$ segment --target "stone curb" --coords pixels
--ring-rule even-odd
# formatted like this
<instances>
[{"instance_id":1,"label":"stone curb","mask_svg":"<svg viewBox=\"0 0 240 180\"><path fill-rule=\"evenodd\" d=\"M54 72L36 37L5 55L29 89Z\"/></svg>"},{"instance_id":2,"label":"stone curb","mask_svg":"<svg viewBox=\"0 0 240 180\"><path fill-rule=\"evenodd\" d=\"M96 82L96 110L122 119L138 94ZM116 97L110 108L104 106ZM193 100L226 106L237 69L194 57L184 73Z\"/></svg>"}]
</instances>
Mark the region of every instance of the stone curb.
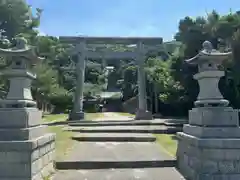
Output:
<instances>
[{"instance_id":1,"label":"stone curb","mask_svg":"<svg viewBox=\"0 0 240 180\"><path fill-rule=\"evenodd\" d=\"M92 123L81 123L77 122L79 123L70 123L67 125L72 126L80 126L78 127L85 126L89 126L87 127L96 126L135 126L137 125L142 126L140 125L144 126L151 125L155 126L156 125L161 126L178 127L183 127L183 123L176 123L160 122L156 123L148 122L124 122L108 123L109 122L103 123L96 123L98 122Z\"/></svg>"},{"instance_id":2,"label":"stone curb","mask_svg":"<svg viewBox=\"0 0 240 180\"><path fill-rule=\"evenodd\" d=\"M156 137L152 136L154 137L114 137L108 136L110 137L72 137L73 140L80 141L98 142L154 142L156 141Z\"/></svg>"},{"instance_id":3,"label":"stone curb","mask_svg":"<svg viewBox=\"0 0 240 180\"><path fill-rule=\"evenodd\" d=\"M135 130L131 129L94 129L96 130L92 129L90 130L86 129L72 130L70 129L65 131L77 132L86 133L146 133L163 134L174 134L182 131L182 128L168 128L166 129L133 129Z\"/></svg>"},{"instance_id":4,"label":"stone curb","mask_svg":"<svg viewBox=\"0 0 240 180\"><path fill-rule=\"evenodd\" d=\"M161 161L111 161L73 161L75 162L69 161L55 162L55 166L57 170L83 169L118 169L137 168L143 168L170 167L176 167L176 160L163 160Z\"/></svg>"}]
</instances>

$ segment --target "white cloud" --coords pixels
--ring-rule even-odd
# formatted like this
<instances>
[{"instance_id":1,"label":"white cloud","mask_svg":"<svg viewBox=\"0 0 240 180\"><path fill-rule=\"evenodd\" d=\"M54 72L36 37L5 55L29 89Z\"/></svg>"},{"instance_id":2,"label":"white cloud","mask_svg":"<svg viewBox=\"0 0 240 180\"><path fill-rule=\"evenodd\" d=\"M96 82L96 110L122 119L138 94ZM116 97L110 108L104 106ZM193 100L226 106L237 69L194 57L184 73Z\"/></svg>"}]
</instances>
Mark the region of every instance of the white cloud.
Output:
<instances>
[{"instance_id":1,"label":"white cloud","mask_svg":"<svg viewBox=\"0 0 240 180\"><path fill-rule=\"evenodd\" d=\"M47 34L40 30L37 31L39 31L38 36L47 36Z\"/></svg>"}]
</instances>

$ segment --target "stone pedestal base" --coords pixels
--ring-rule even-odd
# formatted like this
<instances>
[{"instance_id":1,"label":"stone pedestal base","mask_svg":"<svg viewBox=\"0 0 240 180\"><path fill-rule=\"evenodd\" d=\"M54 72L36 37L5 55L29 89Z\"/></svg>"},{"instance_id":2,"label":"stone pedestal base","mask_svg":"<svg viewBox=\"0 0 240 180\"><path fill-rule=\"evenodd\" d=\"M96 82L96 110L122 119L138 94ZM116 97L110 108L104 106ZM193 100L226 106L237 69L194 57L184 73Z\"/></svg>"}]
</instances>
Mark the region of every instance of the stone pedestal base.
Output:
<instances>
[{"instance_id":1,"label":"stone pedestal base","mask_svg":"<svg viewBox=\"0 0 240 180\"><path fill-rule=\"evenodd\" d=\"M54 172L54 168L53 164L55 147L55 134L47 133L46 126L40 125L41 121L42 113L38 109L34 108L2 108L0 111L0 175L0 179L17 180L42 180L49 175Z\"/></svg>"},{"instance_id":2,"label":"stone pedestal base","mask_svg":"<svg viewBox=\"0 0 240 180\"><path fill-rule=\"evenodd\" d=\"M177 154L178 169L188 180L210 180L227 179L236 180L240 179L240 129L238 126L238 112L228 107L204 107L202 108L195 108L189 112L189 124L184 125L183 131L177 134L179 140Z\"/></svg>"},{"instance_id":3,"label":"stone pedestal base","mask_svg":"<svg viewBox=\"0 0 240 180\"><path fill-rule=\"evenodd\" d=\"M136 113L135 120L152 120L153 118L152 113L148 111L142 110L139 109Z\"/></svg>"},{"instance_id":4,"label":"stone pedestal base","mask_svg":"<svg viewBox=\"0 0 240 180\"><path fill-rule=\"evenodd\" d=\"M71 121L73 121L84 120L85 114L84 116L84 112L71 112L69 115L69 116L68 120Z\"/></svg>"},{"instance_id":5,"label":"stone pedestal base","mask_svg":"<svg viewBox=\"0 0 240 180\"><path fill-rule=\"evenodd\" d=\"M190 136L184 133L178 133L179 141L177 153L178 169L187 179L192 180L220 180L218 179L239 180L240 178L240 139L217 139L197 138L193 136Z\"/></svg>"},{"instance_id":6,"label":"stone pedestal base","mask_svg":"<svg viewBox=\"0 0 240 180\"><path fill-rule=\"evenodd\" d=\"M34 140L26 141L12 141L6 142L0 141L0 179L17 180L42 180L54 172L53 164L55 151L55 145L54 141L56 136L52 134L47 134L43 136Z\"/></svg>"}]
</instances>

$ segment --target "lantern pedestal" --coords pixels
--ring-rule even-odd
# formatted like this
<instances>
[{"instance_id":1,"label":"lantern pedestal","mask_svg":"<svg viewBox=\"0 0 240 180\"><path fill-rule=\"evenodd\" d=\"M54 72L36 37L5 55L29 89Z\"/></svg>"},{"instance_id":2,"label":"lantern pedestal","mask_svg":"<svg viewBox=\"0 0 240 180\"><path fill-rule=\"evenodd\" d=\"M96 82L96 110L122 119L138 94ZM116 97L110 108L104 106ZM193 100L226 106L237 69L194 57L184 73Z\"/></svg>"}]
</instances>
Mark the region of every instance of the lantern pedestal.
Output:
<instances>
[{"instance_id":1,"label":"lantern pedestal","mask_svg":"<svg viewBox=\"0 0 240 180\"><path fill-rule=\"evenodd\" d=\"M177 155L177 166L180 172L189 180L207 180L228 179L235 180L240 179L240 133L238 111L230 107L225 107L230 103L224 99L219 90L218 85L220 78L224 76L224 72L218 70L218 67L224 59L230 58L231 53L222 53L212 48L211 42L207 41L203 43L203 50L195 57L186 61L190 64L198 65L199 73L194 75L194 79L198 80L200 91L195 105L196 107L189 111L189 124L185 124L182 132L177 133L178 142Z\"/></svg>"},{"instance_id":2,"label":"lantern pedestal","mask_svg":"<svg viewBox=\"0 0 240 180\"><path fill-rule=\"evenodd\" d=\"M54 172L54 168L53 164L55 151L55 135L47 132L47 126L41 125L42 121L42 112L36 108L36 102L33 100L31 92L31 80L37 77L29 71L30 68L36 57L31 48L26 45L26 40L22 38L18 38L16 47L12 49L0 49L0 54L11 61L11 65L5 69L6 70L1 73L9 79L9 90L6 99L0 100L0 163L1 161L0 170L0 179L7 179L42 180Z\"/></svg>"},{"instance_id":3,"label":"lantern pedestal","mask_svg":"<svg viewBox=\"0 0 240 180\"><path fill-rule=\"evenodd\" d=\"M180 172L187 178L191 180L220 179L228 178L229 179L240 179L240 132L238 116L238 111L228 107L198 107L189 111L189 124L184 125L183 130L184 131L177 134L178 139L177 160L178 164L177 165Z\"/></svg>"}]
</instances>

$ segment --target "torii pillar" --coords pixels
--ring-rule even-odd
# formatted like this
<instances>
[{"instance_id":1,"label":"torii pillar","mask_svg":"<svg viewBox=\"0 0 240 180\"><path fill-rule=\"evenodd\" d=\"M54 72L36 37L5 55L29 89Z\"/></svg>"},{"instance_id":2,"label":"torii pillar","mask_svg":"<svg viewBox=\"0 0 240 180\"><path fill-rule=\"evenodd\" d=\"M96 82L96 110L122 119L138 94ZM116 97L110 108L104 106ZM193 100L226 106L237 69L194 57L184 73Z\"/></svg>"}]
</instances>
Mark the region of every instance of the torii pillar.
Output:
<instances>
[{"instance_id":1,"label":"torii pillar","mask_svg":"<svg viewBox=\"0 0 240 180\"><path fill-rule=\"evenodd\" d=\"M136 113L135 119L138 120L149 120L153 119L152 113L147 110L147 103L146 84L146 80L144 67L145 55L144 46L142 42L141 41L137 43L136 60L138 68L138 109Z\"/></svg>"},{"instance_id":2,"label":"torii pillar","mask_svg":"<svg viewBox=\"0 0 240 180\"><path fill-rule=\"evenodd\" d=\"M75 50L74 53L76 53L78 58L77 65L76 64L77 81L75 93L74 100L73 108L70 114L69 115L69 120L82 120L84 119L83 104L84 97L83 96L84 89L85 73L85 61L86 57L85 42L83 41L77 45Z\"/></svg>"}]
</instances>

